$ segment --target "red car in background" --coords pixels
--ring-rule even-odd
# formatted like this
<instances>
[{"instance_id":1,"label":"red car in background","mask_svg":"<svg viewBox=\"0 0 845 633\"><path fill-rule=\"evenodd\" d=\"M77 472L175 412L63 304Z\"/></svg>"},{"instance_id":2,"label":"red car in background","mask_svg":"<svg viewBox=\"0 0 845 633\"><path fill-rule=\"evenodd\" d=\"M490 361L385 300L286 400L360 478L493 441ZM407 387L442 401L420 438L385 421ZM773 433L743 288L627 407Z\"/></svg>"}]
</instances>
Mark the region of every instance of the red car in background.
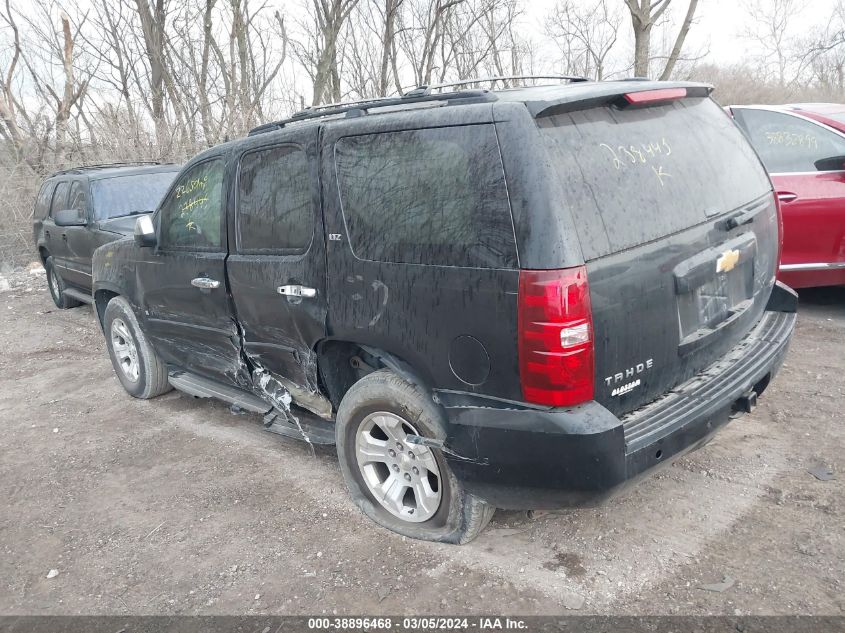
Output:
<instances>
[{"instance_id":1,"label":"red car in background","mask_svg":"<svg viewBox=\"0 0 845 633\"><path fill-rule=\"evenodd\" d=\"M783 220L783 247L779 279L790 286L799 288L817 286L845 285L845 104L797 104L777 106L732 106L727 109L749 138L770 174L780 202Z\"/></svg>"}]
</instances>

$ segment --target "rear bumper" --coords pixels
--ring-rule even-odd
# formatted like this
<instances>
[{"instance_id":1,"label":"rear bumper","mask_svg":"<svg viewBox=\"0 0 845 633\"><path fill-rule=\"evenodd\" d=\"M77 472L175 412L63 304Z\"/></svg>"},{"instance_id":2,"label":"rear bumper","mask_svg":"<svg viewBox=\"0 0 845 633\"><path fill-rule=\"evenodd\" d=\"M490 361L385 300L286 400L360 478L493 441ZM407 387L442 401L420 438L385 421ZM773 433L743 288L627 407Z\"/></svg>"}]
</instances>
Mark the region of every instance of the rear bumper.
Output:
<instances>
[{"instance_id":1,"label":"rear bumper","mask_svg":"<svg viewBox=\"0 0 845 633\"><path fill-rule=\"evenodd\" d=\"M553 508L597 503L666 462L705 443L720 427L741 414L752 391L761 395L783 362L795 324L795 312L767 311L754 329L724 357L665 396L620 419L594 401L571 409L535 409L501 404L482 406L471 397L440 393L450 423L446 444L449 463L467 490L498 507L509 509ZM790 297L780 296L776 309L789 309Z\"/></svg>"}]
</instances>

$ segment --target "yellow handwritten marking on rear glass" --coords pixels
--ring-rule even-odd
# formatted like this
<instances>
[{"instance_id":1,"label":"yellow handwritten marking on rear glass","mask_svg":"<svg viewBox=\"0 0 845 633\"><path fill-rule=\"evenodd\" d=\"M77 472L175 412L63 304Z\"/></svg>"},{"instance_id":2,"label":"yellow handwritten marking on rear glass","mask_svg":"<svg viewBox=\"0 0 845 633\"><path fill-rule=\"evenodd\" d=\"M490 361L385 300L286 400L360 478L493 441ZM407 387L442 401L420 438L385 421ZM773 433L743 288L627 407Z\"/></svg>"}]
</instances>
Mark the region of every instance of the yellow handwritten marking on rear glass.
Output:
<instances>
[{"instance_id":1,"label":"yellow handwritten marking on rear glass","mask_svg":"<svg viewBox=\"0 0 845 633\"><path fill-rule=\"evenodd\" d=\"M613 147L605 143L598 145L610 153L610 158L615 169L620 170L628 166L650 166L661 187L665 185L665 178L672 176L664 170L662 164L652 164L661 159L671 156L672 152L671 146L665 137L657 141L651 141L637 145L620 145Z\"/></svg>"},{"instance_id":2,"label":"yellow handwritten marking on rear glass","mask_svg":"<svg viewBox=\"0 0 845 633\"><path fill-rule=\"evenodd\" d=\"M725 273L731 271L737 264L741 253L737 250L727 250L718 257L716 264L716 273Z\"/></svg>"}]
</instances>

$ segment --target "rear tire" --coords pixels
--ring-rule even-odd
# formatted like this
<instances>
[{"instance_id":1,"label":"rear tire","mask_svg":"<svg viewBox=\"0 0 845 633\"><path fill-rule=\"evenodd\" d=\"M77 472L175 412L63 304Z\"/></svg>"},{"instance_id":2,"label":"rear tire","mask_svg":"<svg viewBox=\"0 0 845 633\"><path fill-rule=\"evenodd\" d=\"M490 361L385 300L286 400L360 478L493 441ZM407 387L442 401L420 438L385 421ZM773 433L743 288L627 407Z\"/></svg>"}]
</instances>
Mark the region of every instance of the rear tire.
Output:
<instances>
[{"instance_id":1,"label":"rear tire","mask_svg":"<svg viewBox=\"0 0 845 633\"><path fill-rule=\"evenodd\" d=\"M52 255L48 256L45 261L45 268L48 286L52 298L56 306L60 309L68 309L80 306L82 302L64 295L63 293L67 286L61 276L55 269Z\"/></svg>"},{"instance_id":2,"label":"rear tire","mask_svg":"<svg viewBox=\"0 0 845 633\"><path fill-rule=\"evenodd\" d=\"M167 369L144 334L128 301L123 297L117 296L110 300L104 312L103 327L107 346L114 370L124 389L132 396L142 399L153 398L172 389L168 381Z\"/></svg>"},{"instance_id":3,"label":"rear tire","mask_svg":"<svg viewBox=\"0 0 845 633\"><path fill-rule=\"evenodd\" d=\"M337 413L336 440L341 471L355 503L373 521L401 535L417 539L457 544L469 543L484 529L494 514L496 508L463 490L440 450L405 442L404 435L413 434L429 438L446 439L446 428L442 411L421 388L406 381L389 370L381 370L366 376L351 387L341 402Z\"/></svg>"}]
</instances>

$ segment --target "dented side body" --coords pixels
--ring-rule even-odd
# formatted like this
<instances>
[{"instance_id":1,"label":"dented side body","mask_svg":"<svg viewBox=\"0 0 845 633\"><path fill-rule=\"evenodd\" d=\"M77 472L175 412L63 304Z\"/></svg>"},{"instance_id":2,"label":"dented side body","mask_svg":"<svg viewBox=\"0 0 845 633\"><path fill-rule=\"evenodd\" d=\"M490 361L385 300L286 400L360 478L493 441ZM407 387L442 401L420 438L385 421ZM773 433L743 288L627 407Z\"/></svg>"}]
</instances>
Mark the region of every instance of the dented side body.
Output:
<instances>
[{"instance_id":1,"label":"dented side body","mask_svg":"<svg viewBox=\"0 0 845 633\"><path fill-rule=\"evenodd\" d=\"M99 248L94 257L95 300L101 315L110 296L125 295L158 353L173 370L187 371L258 396L310 441L295 404L330 422L347 388L365 374L385 366L427 390L441 407L447 436L440 447L468 491L504 508L554 507L600 500L664 461L703 443L735 414L738 402L765 389L783 360L794 325L795 294L773 282L778 231L772 207L763 204L750 221L727 231L718 222L743 211L740 205L708 210L682 229L613 249L613 226L587 226L578 219L574 193L561 166L569 158L549 149L537 115L551 108L575 108L569 87L508 92L496 100L301 123L213 148L190 161L182 172L213 158L224 159L222 247L198 252L139 247L128 239ZM520 270L565 268L587 265L594 309L597 366L595 400L570 409L553 409L524 403L520 386L517 317ZM407 220L406 209L386 206L385 215L362 242L356 210L385 198L355 161L366 154L385 165L414 165L415 156L400 152L408 142L435 157L449 141L465 149L468 160L435 165L444 209L452 209L454 184L462 169L485 194L481 219L500 212L499 223L453 250L438 244L408 247L406 260L386 248L383 233ZM282 157L290 150L307 161L307 191L300 201L306 207L311 236L297 248L259 251L243 247L239 186L246 157L276 148ZM722 252L735 253L738 266L752 259L740 303L730 306L734 291L712 281ZM621 92L665 86L654 82L579 85L576 92L594 107L609 108L605 100ZM408 205L431 192L393 183ZM763 173L755 198L771 196L771 186ZM214 290L191 285L196 277L221 282ZM643 221L659 221L658 209L648 209ZM637 205L637 190L618 193ZM617 187L612 175L603 186Z\"/></svg>"}]
</instances>

